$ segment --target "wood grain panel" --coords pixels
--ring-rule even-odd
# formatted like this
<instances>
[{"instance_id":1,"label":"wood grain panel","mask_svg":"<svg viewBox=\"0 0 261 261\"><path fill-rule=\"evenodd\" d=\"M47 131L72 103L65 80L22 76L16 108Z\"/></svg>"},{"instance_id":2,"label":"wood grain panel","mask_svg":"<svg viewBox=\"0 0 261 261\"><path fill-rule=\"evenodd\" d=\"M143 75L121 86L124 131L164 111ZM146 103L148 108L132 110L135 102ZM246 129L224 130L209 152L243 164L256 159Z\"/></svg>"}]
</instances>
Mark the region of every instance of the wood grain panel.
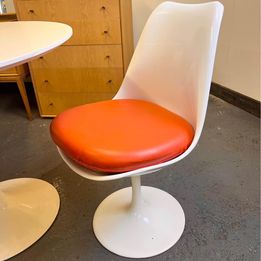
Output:
<instances>
[{"instance_id":1,"label":"wood grain panel","mask_svg":"<svg viewBox=\"0 0 261 261\"><path fill-rule=\"evenodd\" d=\"M89 1L79 0L70 1L64 0L47 0L43 1L35 0L16 0L16 6L19 20L33 20L52 21L63 22L73 27L73 37L67 41L64 45L87 44L121 44L121 38L119 4L119 0L87 0Z\"/></svg>"},{"instance_id":2,"label":"wood grain panel","mask_svg":"<svg viewBox=\"0 0 261 261\"><path fill-rule=\"evenodd\" d=\"M17 66L2 70L0 70L0 77L5 76L17 76L15 75L23 76L27 75L29 72L28 66L27 64L23 64L18 66Z\"/></svg>"},{"instance_id":3,"label":"wood grain panel","mask_svg":"<svg viewBox=\"0 0 261 261\"><path fill-rule=\"evenodd\" d=\"M133 54L134 49L133 34L132 13L132 5L131 0L122 0L120 1L121 21L121 30L122 40L123 56L124 72L128 71L127 70Z\"/></svg>"},{"instance_id":4,"label":"wood grain panel","mask_svg":"<svg viewBox=\"0 0 261 261\"><path fill-rule=\"evenodd\" d=\"M13 74L18 75L18 73L16 67L11 67L13 68L10 68L2 70L0 68L0 75L11 75L9 74L15 75Z\"/></svg>"},{"instance_id":5,"label":"wood grain panel","mask_svg":"<svg viewBox=\"0 0 261 261\"><path fill-rule=\"evenodd\" d=\"M39 69L46 68L55 69L61 67L72 68L76 67L85 68L116 68L114 67L122 68L121 45L90 45L88 46L62 46L57 48L51 52L31 62L32 69Z\"/></svg>"},{"instance_id":6,"label":"wood grain panel","mask_svg":"<svg viewBox=\"0 0 261 261\"><path fill-rule=\"evenodd\" d=\"M35 79L35 85L37 85L37 91L40 92L91 92L100 92L98 93L107 92L117 92L122 82L123 76L122 68L108 69L94 69L80 68L76 67L74 68L59 68L50 70L49 68L34 71Z\"/></svg>"},{"instance_id":7,"label":"wood grain panel","mask_svg":"<svg viewBox=\"0 0 261 261\"><path fill-rule=\"evenodd\" d=\"M35 60L30 63L30 67L33 75L33 80L38 92L94 92L98 93L107 92L117 92L123 79L123 68L121 56L121 46L114 45L110 46L74 46L73 48L70 46L62 46L40 58Z\"/></svg>"},{"instance_id":8,"label":"wood grain panel","mask_svg":"<svg viewBox=\"0 0 261 261\"><path fill-rule=\"evenodd\" d=\"M91 102L95 102L103 100L109 100L113 98L114 94L115 93L59 93L40 93L39 96L41 112L41 116L46 117L51 117L55 116L65 110L79 105L86 104Z\"/></svg>"}]
</instances>

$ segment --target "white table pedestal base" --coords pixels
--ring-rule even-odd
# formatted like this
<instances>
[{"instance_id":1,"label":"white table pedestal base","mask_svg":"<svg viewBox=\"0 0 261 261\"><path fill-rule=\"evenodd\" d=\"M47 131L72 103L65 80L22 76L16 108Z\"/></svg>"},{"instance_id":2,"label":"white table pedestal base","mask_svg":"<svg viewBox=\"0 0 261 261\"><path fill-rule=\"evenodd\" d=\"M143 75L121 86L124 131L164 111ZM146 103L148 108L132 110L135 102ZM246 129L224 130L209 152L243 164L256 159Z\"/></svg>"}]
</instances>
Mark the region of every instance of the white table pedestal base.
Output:
<instances>
[{"instance_id":1,"label":"white table pedestal base","mask_svg":"<svg viewBox=\"0 0 261 261\"><path fill-rule=\"evenodd\" d=\"M97 238L102 245L109 250L114 253L121 256L133 258L144 258L157 255L171 248L179 239L183 232L185 225L185 216L182 208L176 199L169 194L157 188L142 186L139 193L139 179L133 181L133 195L131 187L122 189L113 193L103 200L97 209L94 216L93 225L94 232Z\"/></svg>"},{"instance_id":2,"label":"white table pedestal base","mask_svg":"<svg viewBox=\"0 0 261 261\"><path fill-rule=\"evenodd\" d=\"M0 261L5 260L21 252L30 246L40 238L48 229L52 224L56 217L59 209L60 201L58 193L54 187L48 183L39 179L25 178L18 179L14 179L0 182Z\"/></svg>"}]
</instances>

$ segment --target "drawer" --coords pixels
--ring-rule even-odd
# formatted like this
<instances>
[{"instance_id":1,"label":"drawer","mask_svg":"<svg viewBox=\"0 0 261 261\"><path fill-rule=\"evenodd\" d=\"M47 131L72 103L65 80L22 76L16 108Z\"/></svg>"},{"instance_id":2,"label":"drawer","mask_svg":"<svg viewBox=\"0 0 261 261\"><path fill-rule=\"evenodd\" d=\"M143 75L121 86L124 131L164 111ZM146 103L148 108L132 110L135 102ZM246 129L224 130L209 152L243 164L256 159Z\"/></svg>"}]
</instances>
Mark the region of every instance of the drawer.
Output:
<instances>
[{"instance_id":1,"label":"drawer","mask_svg":"<svg viewBox=\"0 0 261 261\"><path fill-rule=\"evenodd\" d=\"M39 93L37 99L38 97L38 103L40 110L41 116L46 117L56 116L59 113L69 108L88 103L95 102L103 100L109 100L113 98L114 94L112 93Z\"/></svg>"},{"instance_id":2,"label":"drawer","mask_svg":"<svg viewBox=\"0 0 261 261\"><path fill-rule=\"evenodd\" d=\"M37 91L40 92L91 92L112 92L116 93L120 86L123 79L123 72L122 68L108 69L97 69L79 68L76 67L72 68L61 68L56 70L44 69L38 71L34 71L34 85L37 86Z\"/></svg>"},{"instance_id":3,"label":"drawer","mask_svg":"<svg viewBox=\"0 0 261 261\"><path fill-rule=\"evenodd\" d=\"M34 85L38 92L112 92L116 93L123 79L123 66L122 61L121 46L114 45L112 46L104 46L62 46L40 58L35 60L30 63L30 66L33 77Z\"/></svg>"},{"instance_id":4,"label":"drawer","mask_svg":"<svg viewBox=\"0 0 261 261\"><path fill-rule=\"evenodd\" d=\"M65 43L65 45L84 44L120 44L121 42L120 15L119 0L91 0L85 1L77 0L73 1L63 0L17 0L16 4L19 20L41 20L62 22L70 25L73 29L73 37Z\"/></svg>"},{"instance_id":5,"label":"drawer","mask_svg":"<svg viewBox=\"0 0 261 261\"><path fill-rule=\"evenodd\" d=\"M118 68L123 66L122 57L122 50L121 45L91 45L87 46L61 46L39 58L30 62L30 66L35 70L46 68L52 69L63 68L68 68L68 69L76 67L81 68Z\"/></svg>"}]
</instances>

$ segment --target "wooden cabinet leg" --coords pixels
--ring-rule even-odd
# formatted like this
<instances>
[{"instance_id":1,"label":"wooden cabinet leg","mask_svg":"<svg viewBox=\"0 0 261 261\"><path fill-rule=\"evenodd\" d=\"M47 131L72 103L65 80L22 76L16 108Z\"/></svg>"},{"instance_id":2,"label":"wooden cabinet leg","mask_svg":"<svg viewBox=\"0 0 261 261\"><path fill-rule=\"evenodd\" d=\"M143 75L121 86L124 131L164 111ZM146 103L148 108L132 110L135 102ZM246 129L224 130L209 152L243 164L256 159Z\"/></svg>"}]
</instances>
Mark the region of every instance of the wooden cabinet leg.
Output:
<instances>
[{"instance_id":1,"label":"wooden cabinet leg","mask_svg":"<svg viewBox=\"0 0 261 261\"><path fill-rule=\"evenodd\" d=\"M32 120L32 115L28 99L25 86L23 80L21 79L17 79L17 83L22 99L26 110L27 116L29 120Z\"/></svg>"}]
</instances>

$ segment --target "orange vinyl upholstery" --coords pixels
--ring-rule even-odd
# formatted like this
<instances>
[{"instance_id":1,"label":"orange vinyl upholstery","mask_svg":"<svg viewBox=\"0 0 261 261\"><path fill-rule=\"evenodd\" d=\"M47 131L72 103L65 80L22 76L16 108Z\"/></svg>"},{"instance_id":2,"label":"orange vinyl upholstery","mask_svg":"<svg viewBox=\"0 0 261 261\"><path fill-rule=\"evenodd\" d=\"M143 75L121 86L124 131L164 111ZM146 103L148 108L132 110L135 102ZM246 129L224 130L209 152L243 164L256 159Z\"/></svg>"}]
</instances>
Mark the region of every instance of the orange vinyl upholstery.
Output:
<instances>
[{"instance_id":1,"label":"orange vinyl upholstery","mask_svg":"<svg viewBox=\"0 0 261 261\"><path fill-rule=\"evenodd\" d=\"M69 157L73 160L89 169L97 171L108 172L108 174L124 172L164 162L174 158L183 153L191 143L194 136L194 129L185 119L153 103L141 100L136 100L127 99L123 100L112 100L83 105L67 110L56 117L51 124L51 135L54 141L61 150Z\"/></svg>"}]
</instances>

